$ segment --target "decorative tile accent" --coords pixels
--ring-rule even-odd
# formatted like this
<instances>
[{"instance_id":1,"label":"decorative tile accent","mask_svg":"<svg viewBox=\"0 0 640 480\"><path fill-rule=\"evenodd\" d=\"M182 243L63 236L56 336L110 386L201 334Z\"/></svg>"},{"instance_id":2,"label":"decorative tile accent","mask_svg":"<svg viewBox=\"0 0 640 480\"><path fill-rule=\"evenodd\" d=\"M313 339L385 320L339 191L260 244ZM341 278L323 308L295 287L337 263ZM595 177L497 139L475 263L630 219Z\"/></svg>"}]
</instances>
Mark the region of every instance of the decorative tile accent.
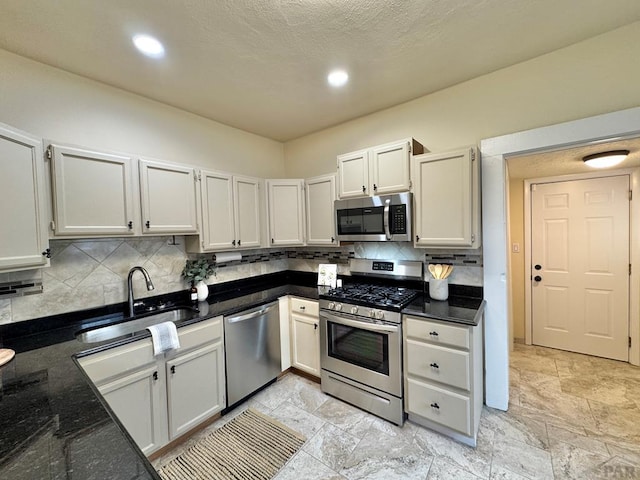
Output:
<instances>
[{"instance_id":1,"label":"decorative tile accent","mask_svg":"<svg viewBox=\"0 0 640 480\"><path fill-rule=\"evenodd\" d=\"M41 293L43 290L42 280L22 280L24 281L19 281L0 283L0 299L6 299Z\"/></svg>"},{"instance_id":2,"label":"decorative tile accent","mask_svg":"<svg viewBox=\"0 0 640 480\"><path fill-rule=\"evenodd\" d=\"M435 253L425 253L424 259L427 264L442 263L461 266L483 266L483 257L481 253L453 253L441 252Z\"/></svg>"}]
</instances>

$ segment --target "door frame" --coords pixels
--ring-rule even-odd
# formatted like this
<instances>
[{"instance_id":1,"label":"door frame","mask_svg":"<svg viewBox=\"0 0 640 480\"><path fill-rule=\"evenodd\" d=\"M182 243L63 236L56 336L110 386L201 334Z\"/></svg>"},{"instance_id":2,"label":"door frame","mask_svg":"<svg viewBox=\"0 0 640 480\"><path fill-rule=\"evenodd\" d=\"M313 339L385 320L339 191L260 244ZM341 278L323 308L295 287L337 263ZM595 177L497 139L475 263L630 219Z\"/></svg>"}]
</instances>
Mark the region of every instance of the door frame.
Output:
<instances>
[{"instance_id":1,"label":"door frame","mask_svg":"<svg viewBox=\"0 0 640 480\"><path fill-rule=\"evenodd\" d=\"M509 248L507 226L507 176L506 159L511 156L554 150L619 138L640 137L640 106L623 110L481 140L482 216L483 256L483 284L485 304L485 397L487 406L507 411L509 398L509 359L512 340L510 333L511 314L509 308L508 286L509 282L508 259ZM635 341L630 352L631 364L640 365L640 349ZM632 336L639 340L638 320L634 318ZM634 257L632 262L636 271L640 264L639 259ZM634 231L633 242L640 243L640 236ZM632 283L631 292L638 292L638 285ZM639 185L634 184L632 189L636 190Z\"/></svg>"},{"instance_id":2,"label":"door frame","mask_svg":"<svg viewBox=\"0 0 640 480\"><path fill-rule=\"evenodd\" d=\"M580 180L619 176L629 176L629 185L631 190L636 192L632 197L629 207L629 261L632 265L632 272L629 278L629 336L634 340L628 354L629 362L632 363L632 351L638 351L640 340L640 298L636 295L632 295L632 291L637 291L640 281L640 246L638 242L640 235L636 230L640 230L640 191L636 190L640 183L640 168L627 168L622 169L557 176L533 178L524 180L524 200L523 204L524 212L524 246L525 326L525 344L532 345L533 325L532 313L532 272L531 268L532 260L532 245L531 236L532 232L531 197L531 184L553 183Z\"/></svg>"}]
</instances>

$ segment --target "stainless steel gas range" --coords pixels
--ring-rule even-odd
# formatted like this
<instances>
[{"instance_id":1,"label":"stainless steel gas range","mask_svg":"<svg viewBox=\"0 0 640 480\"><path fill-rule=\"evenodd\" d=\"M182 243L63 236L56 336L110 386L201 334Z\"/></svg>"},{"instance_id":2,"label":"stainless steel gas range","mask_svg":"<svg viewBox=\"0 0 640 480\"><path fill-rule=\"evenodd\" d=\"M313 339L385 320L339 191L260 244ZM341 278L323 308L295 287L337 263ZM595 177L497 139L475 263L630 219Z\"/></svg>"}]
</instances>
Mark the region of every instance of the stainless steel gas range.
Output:
<instances>
[{"instance_id":1,"label":"stainless steel gas range","mask_svg":"<svg viewBox=\"0 0 640 480\"><path fill-rule=\"evenodd\" d=\"M417 290L396 286L398 280L423 281L422 262L382 260L352 259L350 263L351 275L361 281L345 281L344 285L320 295L321 377L321 389L325 392L399 425L404 423L402 368L402 324L400 311L418 295ZM369 282L361 276L375 277Z\"/></svg>"}]
</instances>

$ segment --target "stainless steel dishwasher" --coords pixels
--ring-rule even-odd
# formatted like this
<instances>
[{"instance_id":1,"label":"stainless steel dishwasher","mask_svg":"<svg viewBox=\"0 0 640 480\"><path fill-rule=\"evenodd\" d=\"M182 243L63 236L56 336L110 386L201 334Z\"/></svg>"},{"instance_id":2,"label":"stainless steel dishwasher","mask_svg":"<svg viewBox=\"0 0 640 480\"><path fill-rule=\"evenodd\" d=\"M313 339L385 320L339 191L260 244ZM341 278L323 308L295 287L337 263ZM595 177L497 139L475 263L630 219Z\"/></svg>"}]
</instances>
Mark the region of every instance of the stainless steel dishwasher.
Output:
<instances>
[{"instance_id":1,"label":"stainless steel dishwasher","mask_svg":"<svg viewBox=\"0 0 640 480\"><path fill-rule=\"evenodd\" d=\"M281 360L279 302L275 301L224 318L227 400L227 407L231 407L249 395L275 379L281 373Z\"/></svg>"}]
</instances>

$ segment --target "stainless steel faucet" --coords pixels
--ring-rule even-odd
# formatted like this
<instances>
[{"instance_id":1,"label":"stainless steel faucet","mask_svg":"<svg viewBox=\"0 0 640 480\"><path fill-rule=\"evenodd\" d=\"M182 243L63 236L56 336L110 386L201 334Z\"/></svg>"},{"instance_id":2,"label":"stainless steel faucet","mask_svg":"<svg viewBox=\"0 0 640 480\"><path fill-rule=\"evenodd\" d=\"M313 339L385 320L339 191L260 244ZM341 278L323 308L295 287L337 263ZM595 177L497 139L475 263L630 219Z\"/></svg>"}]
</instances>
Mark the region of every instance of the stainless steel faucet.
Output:
<instances>
[{"instance_id":1,"label":"stainless steel faucet","mask_svg":"<svg viewBox=\"0 0 640 480\"><path fill-rule=\"evenodd\" d=\"M143 267L139 266L135 266L131 268L128 274L128 303L129 317L134 317L134 302L132 281L132 277L135 271L138 270L144 275L146 283L147 290L150 291L154 289L154 286L147 271Z\"/></svg>"}]
</instances>

